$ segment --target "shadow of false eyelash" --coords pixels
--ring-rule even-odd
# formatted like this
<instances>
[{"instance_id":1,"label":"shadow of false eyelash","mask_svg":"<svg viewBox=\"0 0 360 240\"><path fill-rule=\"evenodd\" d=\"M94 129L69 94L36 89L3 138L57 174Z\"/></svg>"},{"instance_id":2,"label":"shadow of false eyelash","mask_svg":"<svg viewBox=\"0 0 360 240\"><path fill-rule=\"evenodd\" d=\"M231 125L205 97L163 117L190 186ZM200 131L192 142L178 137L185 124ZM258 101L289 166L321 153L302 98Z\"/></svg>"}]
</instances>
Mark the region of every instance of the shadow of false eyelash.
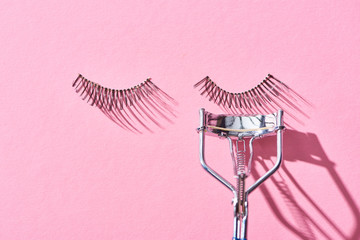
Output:
<instances>
[{"instance_id":1,"label":"shadow of false eyelash","mask_svg":"<svg viewBox=\"0 0 360 240\"><path fill-rule=\"evenodd\" d=\"M72 84L78 94L92 106L98 107L102 112L105 115L123 129L136 133L142 133L142 128L152 133L153 131L151 127L148 123L151 122L160 128L164 129L159 119L159 116L169 122L173 124L172 118L175 117L173 106L178 104L177 102L152 82L151 78L149 78L143 82L133 87L126 89L113 89L104 87L97 83L88 80L80 74L79 75Z\"/></svg>"}]
</instances>

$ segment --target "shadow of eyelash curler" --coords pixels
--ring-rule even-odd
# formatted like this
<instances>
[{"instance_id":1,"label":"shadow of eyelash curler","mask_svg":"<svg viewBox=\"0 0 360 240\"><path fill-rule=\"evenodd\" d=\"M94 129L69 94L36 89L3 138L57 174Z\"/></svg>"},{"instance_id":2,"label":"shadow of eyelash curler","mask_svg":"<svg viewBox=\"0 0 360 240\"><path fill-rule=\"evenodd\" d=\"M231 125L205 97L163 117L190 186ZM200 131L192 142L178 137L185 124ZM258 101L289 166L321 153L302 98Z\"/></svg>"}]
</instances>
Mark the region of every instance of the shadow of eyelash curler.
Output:
<instances>
[{"instance_id":1,"label":"shadow of eyelash curler","mask_svg":"<svg viewBox=\"0 0 360 240\"><path fill-rule=\"evenodd\" d=\"M296 92L283 82L279 80L269 73L258 85L249 90L237 93L229 92L221 88L207 76L194 85L194 89L200 87L199 91L201 95L206 95L205 97L219 106L226 112L233 114L248 114L267 113L271 113L280 109L291 109L302 114L302 115L308 118L310 117L300 108L300 104L298 100L300 100L307 105L311 106L312 105ZM302 121L289 111L286 111L287 115L294 119L303 125Z\"/></svg>"},{"instance_id":2,"label":"shadow of eyelash curler","mask_svg":"<svg viewBox=\"0 0 360 240\"><path fill-rule=\"evenodd\" d=\"M158 115L170 122L172 122L169 115L176 117L173 109L170 104L176 104L176 101L152 82L151 78L149 78L142 83L130 88L118 90L104 87L97 83L88 80L80 74L73 83L72 85L77 93L92 106L96 106L109 118L122 128L133 132L142 133L139 129L138 124L150 132L153 132L146 122L150 120L151 122L155 123L158 127L163 128L157 119Z\"/></svg>"}]
</instances>

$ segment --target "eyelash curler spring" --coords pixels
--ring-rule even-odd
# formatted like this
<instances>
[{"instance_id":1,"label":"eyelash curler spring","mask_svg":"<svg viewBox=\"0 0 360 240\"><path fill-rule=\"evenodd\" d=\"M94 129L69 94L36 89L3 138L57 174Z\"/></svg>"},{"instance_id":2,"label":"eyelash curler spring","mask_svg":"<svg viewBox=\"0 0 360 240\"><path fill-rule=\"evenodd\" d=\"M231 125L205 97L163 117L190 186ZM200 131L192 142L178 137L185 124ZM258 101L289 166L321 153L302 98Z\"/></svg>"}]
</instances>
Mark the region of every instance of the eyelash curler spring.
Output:
<instances>
[{"instance_id":1,"label":"eyelash curler spring","mask_svg":"<svg viewBox=\"0 0 360 240\"><path fill-rule=\"evenodd\" d=\"M250 193L277 171L281 164L282 160L282 132L284 128L283 121L283 111L279 109L276 113L265 115L241 115L219 114L214 114L206 111L202 108L200 111L200 127L197 129L200 137L200 161L203 168L216 179L233 192L234 220L234 229L233 240L247 240L248 206L248 197ZM236 186L213 170L205 161L205 135L216 136L229 141L230 152L233 163L234 176L236 180ZM246 189L246 180L251 172L251 166L253 154L253 141L260 138L272 135L277 135L277 160L273 167ZM250 153L248 159L246 159L246 141L248 144Z\"/></svg>"},{"instance_id":2,"label":"eyelash curler spring","mask_svg":"<svg viewBox=\"0 0 360 240\"><path fill-rule=\"evenodd\" d=\"M207 76L203 79L194 85L194 89L200 87L200 94L203 95L211 101L224 108L227 112L238 113L243 113L254 114L260 112L270 113L284 107L289 107L304 114L300 108L295 103L296 101L295 96L308 104L303 98L284 83L276 78L272 75L268 74L263 81L262 81L256 86L249 90L237 93L229 92L220 87ZM287 112L291 117L296 118L296 117Z\"/></svg>"},{"instance_id":3,"label":"eyelash curler spring","mask_svg":"<svg viewBox=\"0 0 360 240\"><path fill-rule=\"evenodd\" d=\"M147 123L149 120L161 128L163 128L156 117L160 116L170 122L172 122L169 115L175 116L171 104L176 104L175 100L168 95L152 82L151 78L131 88L118 90L104 87L97 83L90 81L80 74L73 83L72 85L77 93L79 93L83 100L87 101L92 106L96 106L109 118L122 128L133 132L142 133L139 128L138 124L152 133L151 129Z\"/></svg>"}]
</instances>

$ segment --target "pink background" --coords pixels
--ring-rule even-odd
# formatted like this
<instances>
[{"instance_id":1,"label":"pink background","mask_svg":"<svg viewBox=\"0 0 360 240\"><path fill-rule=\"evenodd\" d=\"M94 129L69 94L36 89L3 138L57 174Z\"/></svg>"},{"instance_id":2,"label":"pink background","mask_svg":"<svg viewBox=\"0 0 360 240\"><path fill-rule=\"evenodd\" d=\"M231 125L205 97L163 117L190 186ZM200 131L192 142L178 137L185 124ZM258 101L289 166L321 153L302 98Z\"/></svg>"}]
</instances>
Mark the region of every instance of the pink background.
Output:
<instances>
[{"instance_id":1,"label":"pink background","mask_svg":"<svg viewBox=\"0 0 360 240\"><path fill-rule=\"evenodd\" d=\"M0 240L35 239L158 239L232 239L232 218L231 193L207 174L200 166L198 158L198 136L194 130L198 125L198 108L203 107L213 112L221 112L220 108L199 95L191 86L207 75L225 89L236 92L247 90L260 82L269 72L289 85L314 105L303 109L309 117L303 119L304 124L288 119L293 128L284 134L285 163L276 175L250 196L250 212L249 239L360 239L359 186L360 162L360 136L356 126L359 117L360 35L360 1L91 1L1 1L0 18L0 87L1 91L0 112ZM151 76L156 84L178 101L174 123L165 124L165 130L155 129L155 134L147 133L137 135L119 128L98 110L82 101L70 85L79 73L105 86L120 89L136 85ZM208 141L207 157L210 164L221 173L231 172L231 163L226 142L215 139ZM257 143L258 159L274 159L272 148L273 139L268 138L262 146ZM256 174L261 174L270 160L256 161Z\"/></svg>"}]
</instances>

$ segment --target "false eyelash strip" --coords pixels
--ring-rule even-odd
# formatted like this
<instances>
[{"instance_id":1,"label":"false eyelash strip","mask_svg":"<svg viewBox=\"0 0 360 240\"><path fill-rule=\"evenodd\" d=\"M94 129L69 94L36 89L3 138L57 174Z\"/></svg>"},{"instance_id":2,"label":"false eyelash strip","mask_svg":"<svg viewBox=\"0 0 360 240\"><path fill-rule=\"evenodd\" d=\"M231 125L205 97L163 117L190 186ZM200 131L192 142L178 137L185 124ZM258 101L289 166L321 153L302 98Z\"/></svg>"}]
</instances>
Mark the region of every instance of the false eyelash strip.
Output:
<instances>
[{"instance_id":1,"label":"false eyelash strip","mask_svg":"<svg viewBox=\"0 0 360 240\"><path fill-rule=\"evenodd\" d=\"M263 81L253 88L243 92L235 93L226 91L219 86L207 76L203 79L194 85L194 88L199 88L200 94L209 99L209 100L226 109L237 109L244 113L253 113L263 110L266 112L271 112L275 109L281 108L279 102L301 111L289 98L290 97L294 98L288 93L292 91L287 85L270 74L268 74Z\"/></svg>"},{"instance_id":2,"label":"false eyelash strip","mask_svg":"<svg viewBox=\"0 0 360 240\"><path fill-rule=\"evenodd\" d=\"M153 132L151 128L148 124L149 120L159 127L163 128L158 120L158 116L160 116L170 122L171 122L171 116L175 116L172 104L173 106L177 102L152 82L151 77L136 86L126 89L113 89L104 87L99 84L89 80L80 74L79 75L72 84L72 85L83 100L88 102L92 106L96 106L109 118L122 128L134 132L141 133L139 125L149 131Z\"/></svg>"}]
</instances>

